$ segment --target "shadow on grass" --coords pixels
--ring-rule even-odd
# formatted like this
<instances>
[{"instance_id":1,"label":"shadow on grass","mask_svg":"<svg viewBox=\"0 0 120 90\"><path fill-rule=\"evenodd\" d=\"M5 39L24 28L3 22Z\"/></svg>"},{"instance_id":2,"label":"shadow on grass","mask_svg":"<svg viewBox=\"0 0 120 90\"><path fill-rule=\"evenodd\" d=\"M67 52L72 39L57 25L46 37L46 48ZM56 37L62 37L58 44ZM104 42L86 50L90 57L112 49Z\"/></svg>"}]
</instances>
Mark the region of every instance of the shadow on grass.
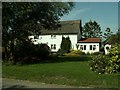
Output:
<instances>
[{"instance_id":1,"label":"shadow on grass","mask_svg":"<svg viewBox=\"0 0 120 90\"><path fill-rule=\"evenodd\" d=\"M21 65L19 66L23 65L27 65L39 63L56 63L69 62L82 62L86 61L84 62L91 60L91 59L90 55L86 55L76 56L61 56L53 55L55 56L50 56L48 59L44 60L36 61L38 60L31 60L33 61L31 62L30 61L31 61L29 58L28 62L29 61L30 63L28 63L22 64L18 62L16 65ZM7 65L12 65L8 63L10 62L5 62L2 64Z\"/></svg>"},{"instance_id":2,"label":"shadow on grass","mask_svg":"<svg viewBox=\"0 0 120 90\"><path fill-rule=\"evenodd\" d=\"M88 61L92 58L89 56L83 55L85 56L61 56L57 57L56 55L56 57L52 57L52 58L41 63L55 63L68 62L68 61L71 62L78 62L83 61L81 62Z\"/></svg>"}]
</instances>

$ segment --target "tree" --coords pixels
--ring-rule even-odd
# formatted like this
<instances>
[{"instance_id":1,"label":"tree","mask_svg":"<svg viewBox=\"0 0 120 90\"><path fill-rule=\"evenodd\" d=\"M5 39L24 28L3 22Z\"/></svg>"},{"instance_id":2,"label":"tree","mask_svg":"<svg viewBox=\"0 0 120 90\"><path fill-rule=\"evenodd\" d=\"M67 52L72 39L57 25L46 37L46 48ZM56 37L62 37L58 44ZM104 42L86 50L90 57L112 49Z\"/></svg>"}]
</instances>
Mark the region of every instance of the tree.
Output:
<instances>
[{"instance_id":1,"label":"tree","mask_svg":"<svg viewBox=\"0 0 120 90\"><path fill-rule=\"evenodd\" d=\"M71 46L71 42L69 36L66 38L66 47L67 53L70 52Z\"/></svg>"},{"instance_id":2,"label":"tree","mask_svg":"<svg viewBox=\"0 0 120 90\"><path fill-rule=\"evenodd\" d=\"M3 40L3 45L1 45L5 48L5 52L7 59L12 59L13 57L14 45L17 44L22 41L27 41L29 35L34 34L40 34L41 32L40 33L41 28L44 28L49 29L53 27L58 27L59 25L60 27L59 22L60 17L69 12L72 8L73 7L73 3L61 2L38 2L40 3L36 2L3 2L2 5L2 22L3 30L2 34Z\"/></svg>"},{"instance_id":3,"label":"tree","mask_svg":"<svg viewBox=\"0 0 120 90\"><path fill-rule=\"evenodd\" d=\"M96 37L100 38L102 35L101 29L99 24L95 21L91 21L91 20L88 22L84 24L86 25L84 25L82 33L83 33L83 37L86 38Z\"/></svg>"},{"instance_id":4,"label":"tree","mask_svg":"<svg viewBox=\"0 0 120 90\"><path fill-rule=\"evenodd\" d=\"M110 38L106 41L109 43L113 45L116 44L120 44L120 34L118 33L116 34L115 34L109 37Z\"/></svg>"},{"instance_id":5,"label":"tree","mask_svg":"<svg viewBox=\"0 0 120 90\"><path fill-rule=\"evenodd\" d=\"M69 37L65 38L66 37L62 37L61 48L62 53L66 53L70 52L71 46L71 42Z\"/></svg>"},{"instance_id":6,"label":"tree","mask_svg":"<svg viewBox=\"0 0 120 90\"><path fill-rule=\"evenodd\" d=\"M105 32L103 36L103 38L107 39L106 40L110 38L110 37L113 33L110 28L106 28Z\"/></svg>"}]
</instances>

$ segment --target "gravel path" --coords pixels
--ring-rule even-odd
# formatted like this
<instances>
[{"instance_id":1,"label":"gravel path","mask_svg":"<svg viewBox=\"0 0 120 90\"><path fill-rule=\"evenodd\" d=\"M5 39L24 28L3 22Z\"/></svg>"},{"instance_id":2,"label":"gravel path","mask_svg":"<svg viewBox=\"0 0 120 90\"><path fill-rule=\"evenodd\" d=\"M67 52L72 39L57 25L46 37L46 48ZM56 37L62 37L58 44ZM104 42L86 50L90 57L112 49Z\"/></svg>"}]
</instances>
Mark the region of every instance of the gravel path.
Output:
<instances>
[{"instance_id":1,"label":"gravel path","mask_svg":"<svg viewBox=\"0 0 120 90\"><path fill-rule=\"evenodd\" d=\"M47 84L39 82L35 82L24 80L19 80L13 79L3 78L2 81L2 88L9 88L7 89L16 88L74 88L76 87L62 85L52 84Z\"/></svg>"},{"instance_id":2,"label":"gravel path","mask_svg":"<svg viewBox=\"0 0 120 90\"><path fill-rule=\"evenodd\" d=\"M75 88L72 90L76 89L74 90L119 90L117 89L107 89L103 88L105 89L99 88L100 89L95 88L85 87L77 87L62 85L53 84L49 84L38 82L36 82L24 80L18 80L14 79L2 78L2 89L5 90L3 89L8 90L20 90L18 89L22 90L20 89L25 90L34 90L38 88L38 90L41 88L68 88L68 90L71 88ZM0 79L1 80L1 77ZM1 85L1 82L0 83Z\"/></svg>"}]
</instances>

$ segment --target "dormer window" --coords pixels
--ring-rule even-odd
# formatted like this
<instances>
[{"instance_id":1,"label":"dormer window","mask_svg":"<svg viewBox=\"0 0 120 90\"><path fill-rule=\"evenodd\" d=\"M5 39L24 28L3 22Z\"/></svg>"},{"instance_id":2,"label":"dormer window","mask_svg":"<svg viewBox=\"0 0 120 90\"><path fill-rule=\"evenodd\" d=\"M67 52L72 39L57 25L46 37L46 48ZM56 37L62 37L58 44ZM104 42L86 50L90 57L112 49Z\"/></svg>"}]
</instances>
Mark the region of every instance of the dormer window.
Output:
<instances>
[{"instance_id":1,"label":"dormer window","mask_svg":"<svg viewBox=\"0 0 120 90\"><path fill-rule=\"evenodd\" d=\"M51 35L51 38L54 39L56 38L56 35Z\"/></svg>"}]
</instances>

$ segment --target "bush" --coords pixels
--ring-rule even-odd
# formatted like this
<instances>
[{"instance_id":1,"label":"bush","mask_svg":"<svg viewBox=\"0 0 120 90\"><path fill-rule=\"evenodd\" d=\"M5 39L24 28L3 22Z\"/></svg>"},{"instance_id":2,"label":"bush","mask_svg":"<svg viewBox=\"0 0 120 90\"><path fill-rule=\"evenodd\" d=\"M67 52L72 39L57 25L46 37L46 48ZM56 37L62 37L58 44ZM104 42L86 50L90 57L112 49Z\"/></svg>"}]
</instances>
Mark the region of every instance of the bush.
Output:
<instances>
[{"instance_id":1,"label":"bush","mask_svg":"<svg viewBox=\"0 0 120 90\"><path fill-rule=\"evenodd\" d=\"M57 51L57 55L59 56L63 56L65 52L66 51L64 51L60 49Z\"/></svg>"},{"instance_id":2,"label":"bush","mask_svg":"<svg viewBox=\"0 0 120 90\"><path fill-rule=\"evenodd\" d=\"M100 47L100 52L104 52L104 47Z\"/></svg>"},{"instance_id":3,"label":"bush","mask_svg":"<svg viewBox=\"0 0 120 90\"><path fill-rule=\"evenodd\" d=\"M120 44L117 44L113 46L109 51L109 56L110 58L108 62L108 66L106 68L107 73L116 73L120 72L120 59L118 50L120 45Z\"/></svg>"},{"instance_id":4,"label":"bush","mask_svg":"<svg viewBox=\"0 0 120 90\"><path fill-rule=\"evenodd\" d=\"M91 55L88 51L86 54L87 55Z\"/></svg>"},{"instance_id":5,"label":"bush","mask_svg":"<svg viewBox=\"0 0 120 90\"><path fill-rule=\"evenodd\" d=\"M68 56L76 56L85 55L85 53L79 50L70 50L70 53L66 53L63 55Z\"/></svg>"},{"instance_id":6,"label":"bush","mask_svg":"<svg viewBox=\"0 0 120 90\"><path fill-rule=\"evenodd\" d=\"M120 71L120 59L118 49L120 45L116 45L112 46L113 47L109 50L109 54L107 55L100 54L96 56L93 56L92 61L90 63L90 69L96 72L101 74L104 73L111 73L109 74L114 73L119 73Z\"/></svg>"},{"instance_id":7,"label":"bush","mask_svg":"<svg viewBox=\"0 0 120 90\"><path fill-rule=\"evenodd\" d=\"M105 73L105 69L107 65L108 67L108 63L107 63L109 58L108 57L101 54L97 55L99 56L94 56L92 57L92 61L90 63L90 68L91 70L96 72L100 74L101 74Z\"/></svg>"},{"instance_id":8,"label":"bush","mask_svg":"<svg viewBox=\"0 0 120 90\"><path fill-rule=\"evenodd\" d=\"M92 55L98 55L102 53L100 52L96 52L92 53Z\"/></svg>"},{"instance_id":9,"label":"bush","mask_svg":"<svg viewBox=\"0 0 120 90\"><path fill-rule=\"evenodd\" d=\"M16 63L23 64L27 64L34 63L38 63L44 60L48 59L50 52L50 51L49 47L45 44L41 44L35 45L29 42L22 42L18 44L14 47L13 58L14 56L13 60L15 65Z\"/></svg>"}]
</instances>

